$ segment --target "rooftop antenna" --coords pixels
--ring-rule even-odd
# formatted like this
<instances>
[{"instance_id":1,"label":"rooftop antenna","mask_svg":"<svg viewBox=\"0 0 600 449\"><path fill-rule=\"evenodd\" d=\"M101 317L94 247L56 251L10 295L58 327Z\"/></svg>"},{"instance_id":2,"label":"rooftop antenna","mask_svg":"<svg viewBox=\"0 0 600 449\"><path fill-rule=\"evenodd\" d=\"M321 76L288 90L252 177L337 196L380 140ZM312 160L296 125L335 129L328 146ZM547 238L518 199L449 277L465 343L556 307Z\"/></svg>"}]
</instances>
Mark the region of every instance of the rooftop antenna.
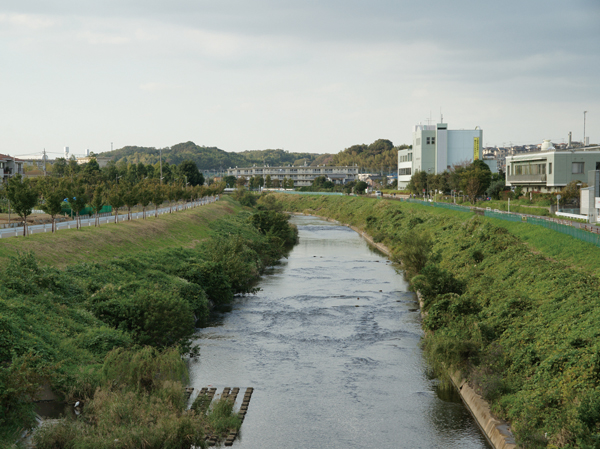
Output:
<instances>
[{"instance_id":1,"label":"rooftop antenna","mask_svg":"<svg viewBox=\"0 0 600 449\"><path fill-rule=\"evenodd\" d=\"M587 146L586 145L586 139L585 135L586 129L585 131L586 125L586 115L588 111L584 111L584 120L583 137L583 147Z\"/></svg>"}]
</instances>

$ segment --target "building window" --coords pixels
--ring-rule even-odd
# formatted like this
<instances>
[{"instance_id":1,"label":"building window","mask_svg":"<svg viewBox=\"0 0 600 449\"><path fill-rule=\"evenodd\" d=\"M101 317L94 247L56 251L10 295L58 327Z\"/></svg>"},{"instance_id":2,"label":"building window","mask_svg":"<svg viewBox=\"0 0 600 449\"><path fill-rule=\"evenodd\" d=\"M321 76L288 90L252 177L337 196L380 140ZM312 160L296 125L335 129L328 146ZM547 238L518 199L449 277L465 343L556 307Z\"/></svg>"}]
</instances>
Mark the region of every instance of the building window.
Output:
<instances>
[{"instance_id":1,"label":"building window","mask_svg":"<svg viewBox=\"0 0 600 449\"><path fill-rule=\"evenodd\" d=\"M548 166L548 174L552 174L552 163L549 163Z\"/></svg>"},{"instance_id":2,"label":"building window","mask_svg":"<svg viewBox=\"0 0 600 449\"><path fill-rule=\"evenodd\" d=\"M583 174L584 172L584 162L573 162L572 165L572 174Z\"/></svg>"},{"instance_id":3,"label":"building window","mask_svg":"<svg viewBox=\"0 0 600 449\"><path fill-rule=\"evenodd\" d=\"M408 153L408 161L412 161L412 153Z\"/></svg>"},{"instance_id":4,"label":"building window","mask_svg":"<svg viewBox=\"0 0 600 449\"><path fill-rule=\"evenodd\" d=\"M435 137L432 137L431 140L431 144L434 145L435 145Z\"/></svg>"},{"instance_id":5,"label":"building window","mask_svg":"<svg viewBox=\"0 0 600 449\"><path fill-rule=\"evenodd\" d=\"M431 139L432 138L428 137L426 139L426 143L428 146L431 142Z\"/></svg>"},{"instance_id":6,"label":"building window","mask_svg":"<svg viewBox=\"0 0 600 449\"><path fill-rule=\"evenodd\" d=\"M411 168L402 168L398 170L398 174L401 176L402 175L411 175Z\"/></svg>"}]
</instances>

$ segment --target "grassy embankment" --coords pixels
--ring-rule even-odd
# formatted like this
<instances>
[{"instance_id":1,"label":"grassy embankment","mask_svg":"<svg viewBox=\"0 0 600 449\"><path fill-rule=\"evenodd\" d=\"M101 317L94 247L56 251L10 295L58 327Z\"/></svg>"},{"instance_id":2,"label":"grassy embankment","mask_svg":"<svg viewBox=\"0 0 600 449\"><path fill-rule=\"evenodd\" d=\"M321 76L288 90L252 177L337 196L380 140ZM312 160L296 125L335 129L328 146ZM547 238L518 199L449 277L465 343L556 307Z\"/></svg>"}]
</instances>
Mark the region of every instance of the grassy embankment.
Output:
<instances>
[{"instance_id":1,"label":"grassy embankment","mask_svg":"<svg viewBox=\"0 0 600 449\"><path fill-rule=\"evenodd\" d=\"M238 293L252 292L255 281L265 267L280 258L288 244L294 241L296 235L276 213L267 211L252 215L229 198L218 203L151 219L63 232L0 240L0 254L3 268L0 272L0 447L10 445L19 429L33 424L29 399L41 383L46 382L69 401L79 400L85 403L82 419L51 427L38 434L38 447L112 447L118 438L121 447L178 447L203 446L205 433L225 433L225 427L239 426L227 405L218 405L207 414L201 407L191 412L184 410L183 389L187 372L181 354L193 353L194 327L208 315L209 303L227 303Z\"/></svg>"},{"instance_id":2,"label":"grassy embankment","mask_svg":"<svg viewBox=\"0 0 600 449\"><path fill-rule=\"evenodd\" d=\"M438 374L459 371L490 403L494 412L500 417L509 420L521 446L526 448L563 447L595 448L600 446L600 285L600 249L562 234L537 226L485 218L472 214L392 201L343 197L306 197L278 195L279 200L287 210L327 216L363 229L409 263L406 267L413 282L422 292L428 314L423 323L426 333L423 346Z\"/></svg>"}]
</instances>

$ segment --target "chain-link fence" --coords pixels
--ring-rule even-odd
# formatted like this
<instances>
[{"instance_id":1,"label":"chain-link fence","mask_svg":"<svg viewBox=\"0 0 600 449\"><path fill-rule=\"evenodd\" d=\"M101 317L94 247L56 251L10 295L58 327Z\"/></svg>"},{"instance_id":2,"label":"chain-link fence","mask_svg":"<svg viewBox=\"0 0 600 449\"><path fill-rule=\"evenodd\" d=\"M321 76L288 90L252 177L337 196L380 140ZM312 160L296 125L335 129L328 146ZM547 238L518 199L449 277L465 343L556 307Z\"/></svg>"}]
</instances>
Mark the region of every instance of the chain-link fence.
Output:
<instances>
[{"instance_id":1,"label":"chain-link fence","mask_svg":"<svg viewBox=\"0 0 600 449\"><path fill-rule=\"evenodd\" d=\"M595 233L572 226L559 223L545 219L532 217L527 215L504 212L504 213L490 210L483 211L484 216L512 222L526 222L530 224L538 225L595 245L600 247L600 234ZM470 207L462 206L449 203L441 203L424 201L416 199L402 199L401 201L429 206L437 207L464 212L474 212ZM593 231L595 227L589 228Z\"/></svg>"}]
</instances>

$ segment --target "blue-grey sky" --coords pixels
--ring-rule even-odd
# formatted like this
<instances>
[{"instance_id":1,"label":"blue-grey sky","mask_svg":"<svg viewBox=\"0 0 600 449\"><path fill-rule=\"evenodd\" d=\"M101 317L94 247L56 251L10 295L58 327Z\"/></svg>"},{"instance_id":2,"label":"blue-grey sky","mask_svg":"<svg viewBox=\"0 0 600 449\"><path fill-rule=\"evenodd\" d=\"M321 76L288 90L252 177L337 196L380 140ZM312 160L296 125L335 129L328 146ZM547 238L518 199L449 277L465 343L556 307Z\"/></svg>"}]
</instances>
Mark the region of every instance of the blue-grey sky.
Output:
<instances>
[{"instance_id":1,"label":"blue-grey sky","mask_svg":"<svg viewBox=\"0 0 600 449\"><path fill-rule=\"evenodd\" d=\"M485 145L538 143L547 138L561 143L572 130L574 141L583 139L583 110L588 110L586 132L593 143L600 140L600 0L407 1L393 0L217 0L0 0L0 153L23 155L47 151L56 153L69 146L72 154L81 154L87 149L98 152L129 145L164 147L187 141L231 151L277 148L299 152L337 152L349 146L386 137L398 145L411 142L413 124L439 121L440 111L451 129L483 127Z\"/></svg>"}]
</instances>

